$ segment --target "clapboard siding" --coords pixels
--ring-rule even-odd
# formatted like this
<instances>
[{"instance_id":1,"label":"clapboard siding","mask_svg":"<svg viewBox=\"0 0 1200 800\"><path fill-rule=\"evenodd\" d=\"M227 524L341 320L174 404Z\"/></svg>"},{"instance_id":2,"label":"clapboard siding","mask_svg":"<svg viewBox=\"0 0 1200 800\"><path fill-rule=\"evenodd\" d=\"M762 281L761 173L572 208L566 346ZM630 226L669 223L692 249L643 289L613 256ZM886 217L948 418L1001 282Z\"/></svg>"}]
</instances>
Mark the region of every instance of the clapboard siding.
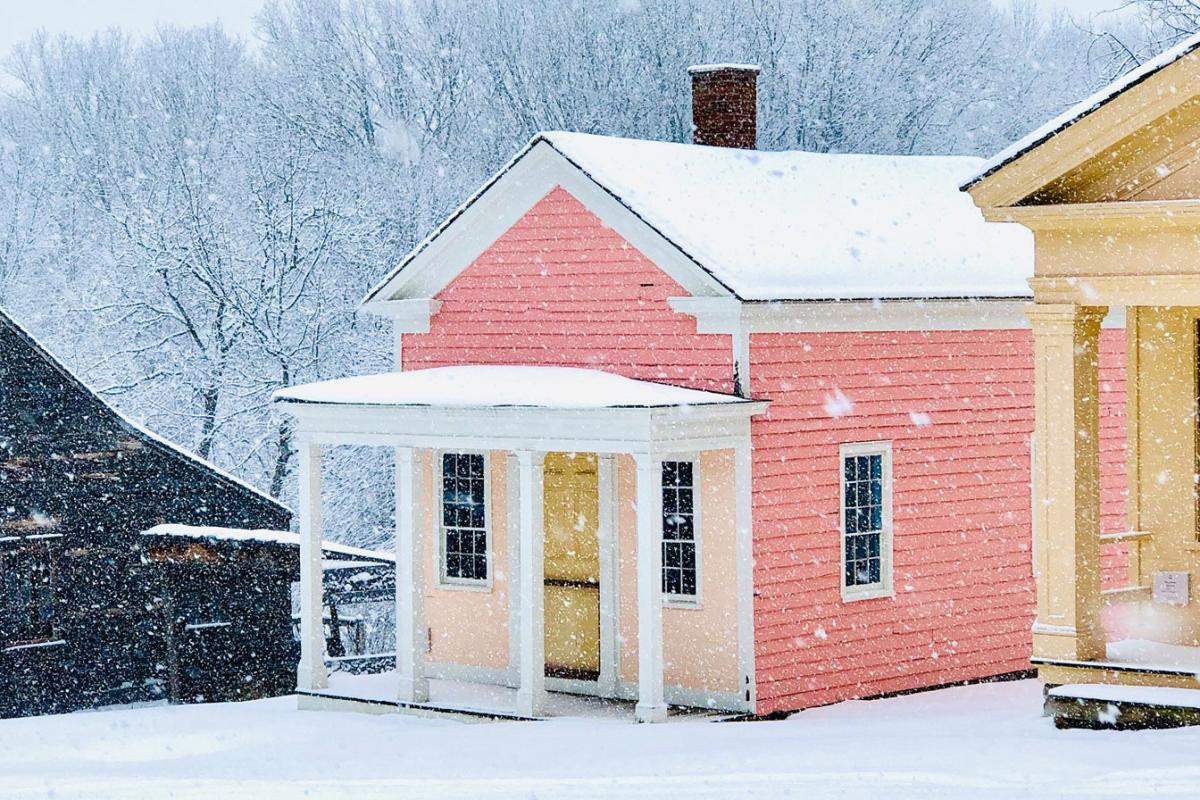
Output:
<instances>
[{"instance_id":1,"label":"clapboard siding","mask_svg":"<svg viewBox=\"0 0 1200 800\"><path fill-rule=\"evenodd\" d=\"M1031 336L1028 330L820 334L755 334L752 340L752 394L773 401L767 414L754 421L755 634L759 711L764 713L1027 668L1034 597L1030 557L1030 435L1033 429ZM441 304L428 333L403 335L404 369L461 364L531 364L599 368L632 377L720 391L733 389L730 337L697 334L694 320L671 310L666 299L685 294L682 288L562 189L554 189L439 293ZM838 510L838 444L866 440L894 441L895 598L844 604L840 598ZM1102 376L1103 530L1124 528L1123 337L1121 331L1105 331ZM1124 549L1105 547L1105 585L1123 581ZM836 389L853 401L852 413L833 418L824 407ZM917 425L909 413L928 414L932 425Z\"/></svg>"},{"instance_id":2,"label":"clapboard siding","mask_svg":"<svg viewBox=\"0 0 1200 800\"><path fill-rule=\"evenodd\" d=\"M760 714L1027 669L1035 598L1030 557L1030 436L1033 429L1031 336L1028 330L754 335L751 341L752 396L772 401L766 414L754 420L754 475L756 668ZM894 598L843 602L840 595L839 444L875 440L893 442ZM1104 531L1124 529L1124 434L1123 331L1109 330L1103 335L1101 445ZM1123 550L1105 547L1106 584L1123 580ZM833 397L844 395L843 414Z\"/></svg>"},{"instance_id":3,"label":"clapboard siding","mask_svg":"<svg viewBox=\"0 0 1200 800\"><path fill-rule=\"evenodd\" d=\"M732 390L732 354L729 336L697 334L694 320L671 310L666 298L686 295L684 289L602 222L566 191L558 187L541 200L437 296L442 303L427 334L404 335L403 352L404 369L463 364L505 364L568 366L603 369L630 377L725 392Z\"/></svg>"}]
</instances>

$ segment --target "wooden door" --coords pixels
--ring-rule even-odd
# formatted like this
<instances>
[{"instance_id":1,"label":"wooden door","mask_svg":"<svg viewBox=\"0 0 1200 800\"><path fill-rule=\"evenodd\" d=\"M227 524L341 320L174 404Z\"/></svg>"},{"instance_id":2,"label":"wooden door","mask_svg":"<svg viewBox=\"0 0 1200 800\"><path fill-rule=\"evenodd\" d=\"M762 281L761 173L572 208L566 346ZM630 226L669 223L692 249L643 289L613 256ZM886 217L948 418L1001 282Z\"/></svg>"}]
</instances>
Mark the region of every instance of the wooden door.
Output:
<instances>
[{"instance_id":1,"label":"wooden door","mask_svg":"<svg viewBox=\"0 0 1200 800\"><path fill-rule=\"evenodd\" d=\"M550 676L589 680L597 680L600 666L600 596L598 460L595 454L573 453L548 453L545 460L544 477L544 561L545 649L546 674Z\"/></svg>"}]
</instances>

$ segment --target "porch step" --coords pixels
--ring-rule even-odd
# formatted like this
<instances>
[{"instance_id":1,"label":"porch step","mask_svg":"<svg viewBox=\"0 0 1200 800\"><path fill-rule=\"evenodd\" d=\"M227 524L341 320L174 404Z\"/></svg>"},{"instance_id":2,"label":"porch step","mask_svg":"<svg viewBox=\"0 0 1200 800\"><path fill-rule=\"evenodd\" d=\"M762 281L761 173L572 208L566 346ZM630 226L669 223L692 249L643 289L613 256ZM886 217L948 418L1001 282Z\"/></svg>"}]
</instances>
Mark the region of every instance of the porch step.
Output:
<instances>
[{"instance_id":1,"label":"porch step","mask_svg":"<svg viewBox=\"0 0 1200 800\"><path fill-rule=\"evenodd\" d=\"M1196 725L1200 725L1200 689L1151 686L1139 686L1108 684L1068 684L1048 689L1044 709L1053 717L1057 728L1126 729L1169 728Z\"/></svg>"}]
</instances>

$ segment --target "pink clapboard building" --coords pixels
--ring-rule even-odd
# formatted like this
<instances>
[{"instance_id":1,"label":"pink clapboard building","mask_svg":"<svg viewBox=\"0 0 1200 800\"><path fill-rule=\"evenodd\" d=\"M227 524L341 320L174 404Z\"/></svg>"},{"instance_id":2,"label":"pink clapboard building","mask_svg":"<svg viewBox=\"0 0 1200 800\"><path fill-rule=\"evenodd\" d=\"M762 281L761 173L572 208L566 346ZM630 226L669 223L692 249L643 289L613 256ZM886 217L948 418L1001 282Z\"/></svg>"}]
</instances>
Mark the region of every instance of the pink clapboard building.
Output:
<instances>
[{"instance_id":1,"label":"pink clapboard building","mask_svg":"<svg viewBox=\"0 0 1200 800\"><path fill-rule=\"evenodd\" d=\"M304 558L301 703L316 707L364 702L448 709L465 708L449 687L489 685L492 716L538 716L554 706L550 696L569 693L634 700L638 720L661 720L669 704L762 714L1027 670L1033 614L1030 459L1033 395L1031 338L1024 315L1033 246L1026 230L986 223L957 185L982 164L976 158L813 154L754 150L756 69L722 65L693 69L695 144L674 144L570 133L542 133L374 288L363 306L394 319L397 371L302 386L279 393L276 404L297 421L303 540L320 540L320 452L338 443L395 448L397 493L397 671L393 696L362 698L330 681L321 650L317 548ZM1105 530L1123 525L1123 336L1115 329L1103 337ZM1106 554L1115 576L1123 565L1116 548Z\"/></svg>"}]
</instances>

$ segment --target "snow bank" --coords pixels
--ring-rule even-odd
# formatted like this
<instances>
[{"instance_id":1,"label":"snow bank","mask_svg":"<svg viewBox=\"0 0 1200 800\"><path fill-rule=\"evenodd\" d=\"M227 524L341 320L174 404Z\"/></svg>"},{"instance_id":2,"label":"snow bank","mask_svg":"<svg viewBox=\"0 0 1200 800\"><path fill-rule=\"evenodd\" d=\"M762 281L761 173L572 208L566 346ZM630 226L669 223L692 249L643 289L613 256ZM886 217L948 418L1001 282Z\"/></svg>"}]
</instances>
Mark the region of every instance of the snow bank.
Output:
<instances>
[{"instance_id":1,"label":"snow bank","mask_svg":"<svg viewBox=\"0 0 1200 800\"><path fill-rule=\"evenodd\" d=\"M665 725L636 725L624 718L473 724L405 716L296 711L294 698L227 704L171 706L0 721L0 739L12 745L0 750L0 796L7 798L175 798L179 800L304 798L516 800L566 798L571 800L781 798L856 800L1013 800L1048 800L1065 796L1102 800L1153 797L1195 797L1199 778L1200 729L1143 732L1059 731L1041 713L1041 685L1035 681L950 688L878 701L850 702L803 712L783 722L716 723L677 717Z\"/></svg>"}]
</instances>

